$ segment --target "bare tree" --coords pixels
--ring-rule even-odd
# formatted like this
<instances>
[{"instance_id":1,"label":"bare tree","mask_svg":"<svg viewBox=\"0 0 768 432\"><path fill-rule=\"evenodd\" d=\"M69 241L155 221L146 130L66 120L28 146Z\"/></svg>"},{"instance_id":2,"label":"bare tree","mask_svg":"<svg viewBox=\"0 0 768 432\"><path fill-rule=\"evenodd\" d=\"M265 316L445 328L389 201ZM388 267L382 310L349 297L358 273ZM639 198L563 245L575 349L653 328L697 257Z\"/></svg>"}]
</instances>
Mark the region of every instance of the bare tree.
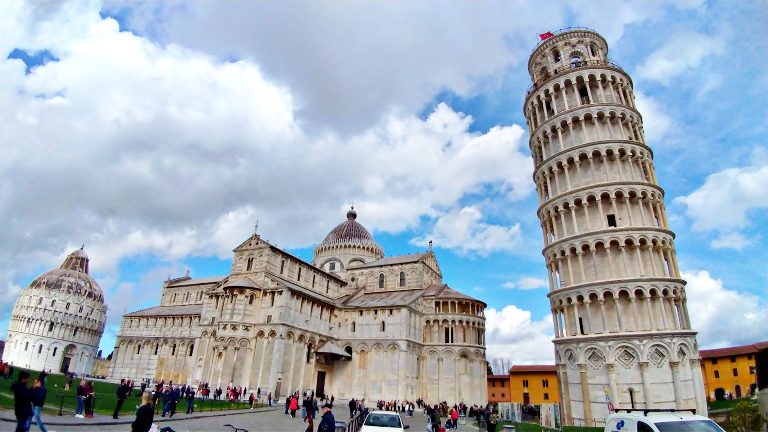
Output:
<instances>
[{"instance_id":1,"label":"bare tree","mask_svg":"<svg viewBox=\"0 0 768 432\"><path fill-rule=\"evenodd\" d=\"M490 368L493 372L493 374L498 375L505 375L509 374L509 370L513 365L511 359L503 358L498 358L489 361Z\"/></svg>"}]
</instances>

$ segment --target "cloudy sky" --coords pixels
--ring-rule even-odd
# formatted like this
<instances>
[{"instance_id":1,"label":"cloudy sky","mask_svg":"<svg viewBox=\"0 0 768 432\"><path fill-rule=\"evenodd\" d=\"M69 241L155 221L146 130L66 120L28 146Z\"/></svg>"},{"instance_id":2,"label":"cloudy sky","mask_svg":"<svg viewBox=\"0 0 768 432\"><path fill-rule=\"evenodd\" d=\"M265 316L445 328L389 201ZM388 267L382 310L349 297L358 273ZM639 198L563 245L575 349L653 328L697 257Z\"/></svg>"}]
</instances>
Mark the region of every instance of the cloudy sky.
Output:
<instances>
[{"instance_id":1,"label":"cloudy sky","mask_svg":"<svg viewBox=\"0 0 768 432\"><path fill-rule=\"evenodd\" d=\"M530 80L525 64L541 33L571 26L593 27L608 40L611 58L631 74L677 241L679 264L688 282L689 311L703 349L768 339L768 254L762 245L768 234L767 56L768 11L764 2L652 1L624 2L478 2L368 1L364 2L136 1L9 1L0 15L0 134L0 335L5 333L15 297L36 276L59 265L67 254L85 243L93 274L104 290L111 311L101 347L109 354L122 313L157 304L163 279L190 271L193 277L227 274L232 249L250 234L257 219L261 236L309 261L313 245L342 220L350 201L388 255L423 251L432 239L448 285L487 302L488 357L523 362L553 362L546 279L526 126L521 107Z\"/></svg>"}]
</instances>

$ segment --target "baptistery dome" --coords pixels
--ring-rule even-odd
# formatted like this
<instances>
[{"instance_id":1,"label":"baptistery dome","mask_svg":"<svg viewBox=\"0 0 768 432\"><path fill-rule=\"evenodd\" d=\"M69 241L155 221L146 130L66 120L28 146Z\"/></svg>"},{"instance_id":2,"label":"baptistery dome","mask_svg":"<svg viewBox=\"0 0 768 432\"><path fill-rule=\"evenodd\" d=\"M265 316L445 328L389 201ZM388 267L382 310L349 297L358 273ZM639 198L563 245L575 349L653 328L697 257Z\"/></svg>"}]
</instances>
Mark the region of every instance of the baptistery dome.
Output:
<instances>
[{"instance_id":1,"label":"baptistery dome","mask_svg":"<svg viewBox=\"0 0 768 432\"><path fill-rule=\"evenodd\" d=\"M374 261L383 257L384 253L382 247L376 243L373 237L367 229L357 221L357 213L353 207L346 213L346 220L332 229L320 244L315 247L313 263L324 270L335 273L342 278L348 268Z\"/></svg>"},{"instance_id":2,"label":"baptistery dome","mask_svg":"<svg viewBox=\"0 0 768 432\"><path fill-rule=\"evenodd\" d=\"M105 326L107 308L101 288L89 273L89 258L82 248L69 254L59 268L47 272L36 278L21 293L15 304L11 318L3 360L15 365L40 370L44 369L59 372L90 373L97 356L99 342Z\"/></svg>"},{"instance_id":3,"label":"baptistery dome","mask_svg":"<svg viewBox=\"0 0 768 432\"><path fill-rule=\"evenodd\" d=\"M35 279L29 286L29 288L39 289L41 288L60 291L72 295L78 295L95 301L103 304L104 302L102 291L99 285L88 273L89 258L82 248L70 254L59 268L47 272Z\"/></svg>"}]
</instances>

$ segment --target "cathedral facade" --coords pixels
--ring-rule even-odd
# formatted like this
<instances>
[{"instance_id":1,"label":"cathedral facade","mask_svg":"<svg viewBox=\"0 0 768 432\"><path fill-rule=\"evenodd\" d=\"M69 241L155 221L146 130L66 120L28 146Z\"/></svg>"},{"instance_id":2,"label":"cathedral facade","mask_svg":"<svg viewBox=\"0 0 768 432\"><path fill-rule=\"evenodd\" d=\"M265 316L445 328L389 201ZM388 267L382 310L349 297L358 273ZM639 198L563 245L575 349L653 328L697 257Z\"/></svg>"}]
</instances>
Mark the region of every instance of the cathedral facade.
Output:
<instances>
[{"instance_id":1,"label":"cathedral facade","mask_svg":"<svg viewBox=\"0 0 768 432\"><path fill-rule=\"evenodd\" d=\"M338 398L393 399L481 403L486 403L485 303L443 285L441 271L433 252L388 257L366 229L356 221L357 215L353 208L347 214L347 220L335 227L316 248L311 264L264 241L257 233L235 248L230 274L223 277L170 279L164 283L160 305L124 315L116 343L109 378L154 379L197 385L207 383L212 387L243 386L280 397L294 391L312 390Z\"/></svg>"}]
</instances>

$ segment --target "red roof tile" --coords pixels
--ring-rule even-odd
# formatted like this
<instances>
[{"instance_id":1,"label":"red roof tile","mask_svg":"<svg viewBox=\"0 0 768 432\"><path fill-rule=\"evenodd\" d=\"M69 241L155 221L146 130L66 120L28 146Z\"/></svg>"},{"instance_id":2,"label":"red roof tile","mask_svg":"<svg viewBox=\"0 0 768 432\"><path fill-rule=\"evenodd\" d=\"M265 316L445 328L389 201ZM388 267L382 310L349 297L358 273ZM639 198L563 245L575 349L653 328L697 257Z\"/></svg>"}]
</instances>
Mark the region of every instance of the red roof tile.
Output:
<instances>
[{"instance_id":1,"label":"red roof tile","mask_svg":"<svg viewBox=\"0 0 768 432\"><path fill-rule=\"evenodd\" d=\"M764 341L753 344L722 348L705 350L700 350L699 353L701 358L715 358L749 354L758 352L762 348L768 347L768 341Z\"/></svg>"},{"instance_id":2,"label":"red roof tile","mask_svg":"<svg viewBox=\"0 0 768 432\"><path fill-rule=\"evenodd\" d=\"M515 373L538 372L556 372L556 365L516 365L511 367L510 373Z\"/></svg>"}]
</instances>

